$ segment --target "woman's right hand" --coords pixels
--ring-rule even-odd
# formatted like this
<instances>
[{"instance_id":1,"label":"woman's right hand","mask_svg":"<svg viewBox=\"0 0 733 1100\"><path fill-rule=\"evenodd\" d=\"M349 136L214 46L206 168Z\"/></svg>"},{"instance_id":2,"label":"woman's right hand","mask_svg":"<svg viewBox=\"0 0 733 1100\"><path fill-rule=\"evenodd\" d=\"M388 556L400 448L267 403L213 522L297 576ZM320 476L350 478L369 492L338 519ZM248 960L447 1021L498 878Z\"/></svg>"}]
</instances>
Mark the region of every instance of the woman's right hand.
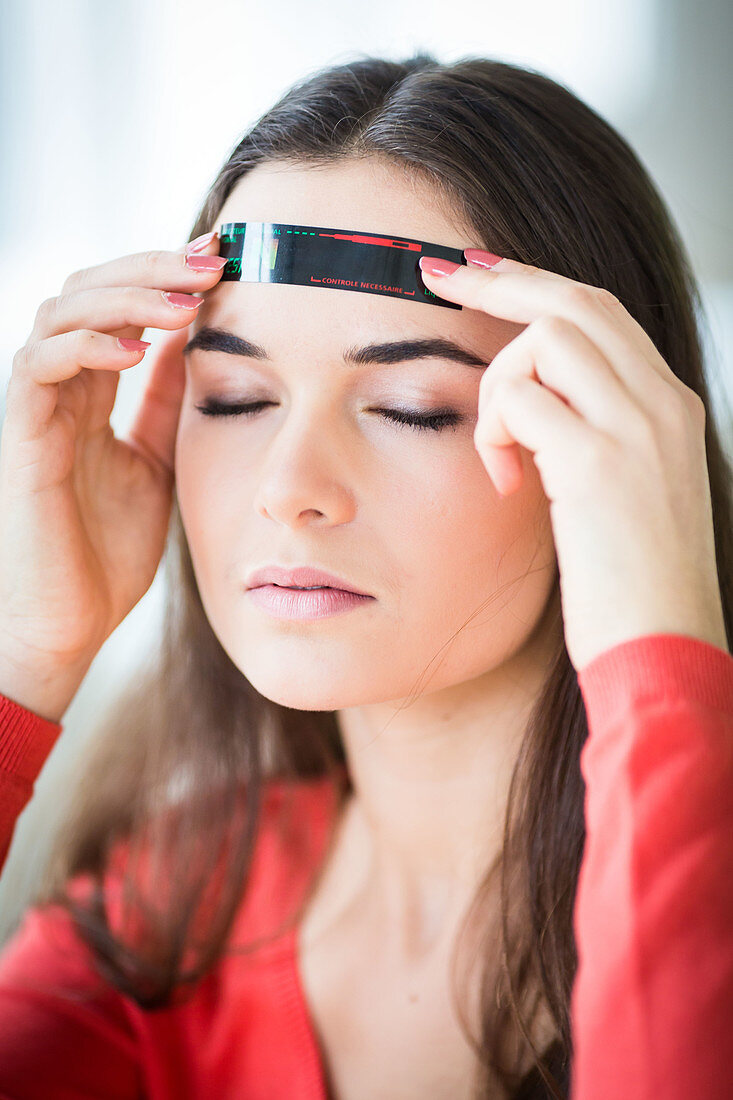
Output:
<instances>
[{"instance_id":1,"label":"woman's right hand","mask_svg":"<svg viewBox=\"0 0 733 1100\"><path fill-rule=\"evenodd\" d=\"M192 293L210 290L220 279L222 270L197 270L186 264L185 248L178 251L151 251L127 256L70 274L58 297L46 299L39 308L28 341L14 356L0 446L0 691L57 722L99 648L151 586L165 546L172 502L175 440L185 380L182 350L197 309ZM163 342L153 367L133 426L126 439L117 439L109 423L121 371L140 364L145 350L123 350L116 337L139 339L146 327L177 330ZM164 291L190 300L194 309L171 305ZM217 256L218 236L194 256ZM55 692L54 683L67 685Z\"/></svg>"}]
</instances>

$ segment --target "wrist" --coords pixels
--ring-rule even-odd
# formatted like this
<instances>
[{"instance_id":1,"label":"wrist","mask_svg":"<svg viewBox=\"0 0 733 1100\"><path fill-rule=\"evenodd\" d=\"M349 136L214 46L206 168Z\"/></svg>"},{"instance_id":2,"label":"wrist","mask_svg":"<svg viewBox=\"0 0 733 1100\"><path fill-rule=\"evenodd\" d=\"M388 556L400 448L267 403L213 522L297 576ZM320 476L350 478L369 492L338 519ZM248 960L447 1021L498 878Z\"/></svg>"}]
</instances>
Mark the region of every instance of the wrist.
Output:
<instances>
[{"instance_id":1,"label":"wrist","mask_svg":"<svg viewBox=\"0 0 733 1100\"><path fill-rule=\"evenodd\" d=\"M53 668L29 665L0 652L0 692L14 702L49 722L60 724L66 711L77 693L92 660L83 661L73 666Z\"/></svg>"}]
</instances>

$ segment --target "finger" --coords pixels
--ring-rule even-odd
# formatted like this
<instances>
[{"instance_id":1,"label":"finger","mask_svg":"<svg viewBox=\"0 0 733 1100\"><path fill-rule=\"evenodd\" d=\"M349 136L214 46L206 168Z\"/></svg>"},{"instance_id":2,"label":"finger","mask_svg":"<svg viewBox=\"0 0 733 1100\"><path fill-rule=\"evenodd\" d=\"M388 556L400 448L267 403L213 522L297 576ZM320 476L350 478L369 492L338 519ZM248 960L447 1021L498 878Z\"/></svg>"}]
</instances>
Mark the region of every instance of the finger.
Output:
<instances>
[{"instance_id":1,"label":"finger","mask_svg":"<svg viewBox=\"0 0 733 1100\"><path fill-rule=\"evenodd\" d=\"M560 316L577 324L599 348L633 394L644 404L654 404L669 383L678 389L683 386L661 356L649 336L614 296L603 288L593 287L551 272L544 272L504 258L491 271L472 265L460 265L451 275L437 276L422 273L429 289L440 297L512 321L528 323L544 315ZM632 351L637 353L630 367L629 360ZM639 370L640 363L653 369Z\"/></svg>"},{"instance_id":2,"label":"finger","mask_svg":"<svg viewBox=\"0 0 733 1100\"><path fill-rule=\"evenodd\" d=\"M27 439L36 438L43 434L59 402L58 384L74 378L85 369L101 372L117 372L135 365L141 361L144 351L124 351L113 336L87 329L77 329L46 338L38 342L24 345L15 355L6 397L7 423L13 431L17 430Z\"/></svg>"},{"instance_id":3,"label":"finger","mask_svg":"<svg viewBox=\"0 0 733 1100\"><path fill-rule=\"evenodd\" d=\"M72 330L90 327L102 331L118 330L128 326L143 330L147 327L171 329L190 324L204 299L200 296L172 291L173 301L165 296L170 292L138 286L116 286L73 291L45 301L38 311L31 342Z\"/></svg>"},{"instance_id":4,"label":"finger","mask_svg":"<svg viewBox=\"0 0 733 1100\"><path fill-rule=\"evenodd\" d=\"M193 253L197 255L214 255L218 254L220 244L220 240L218 230L214 229L199 235L185 244L179 251L187 253Z\"/></svg>"},{"instance_id":5,"label":"finger","mask_svg":"<svg viewBox=\"0 0 733 1100\"><path fill-rule=\"evenodd\" d=\"M173 475L174 469L175 443L182 400L185 388L185 362L181 352L188 339L188 329L182 329L166 336L157 351L141 403L126 441Z\"/></svg>"},{"instance_id":6,"label":"finger","mask_svg":"<svg viewBox=\"0 0 733 1100\"><path fill-rule=\"evenodd\" d=\"M474 431L475 446L489 474L501 493L513 491L515 484L508 484L513 476L511 458L501 456L500 451L508 442L517 443L532 453L546 493L551 501L558 499L561 492L570 493L574 488L569 483L572 474L597 445L598 433L577 413L539 383L525 376L503 380L496 390L492 404Z\"/></svg>"},{"instance_id":7,"label":"finger","mask_svg":"<svg viewBox=\"0 0 733 1100\"><path fill-rule=\"evenodd\" d=\"M188 252L188 243L175 250L153 249L118 257L100 264L77 270L68 276L62 287L62 294L77 290L105 286L146 286L156 289L177 289L194 291L207 284L205 274L210 279L219 272L195 270L186 261L188 255L213 257L218 253L219 239L216 235L201 251Z\"/></svg>"},{"instance_id":8,"label":"finger","mask_svg":"<svg viewBox=\"0 0 733 1100\"><path fill-rule=\"evenodd\" d=\"M547 316L533 322L499 351L480 380L478 408L479 421L490 407L496 387L508 379L526 377L539 382L582 416L594 427L613 437L630 441L633 432L644 416L644 411L597 347L578 327L561 317Z\"/></svg>"},{"instance_id":9,"label":"finger","mask_svg":"<svg viewBox=\"0 0 733 1100\"><path fill-rule=\"evenodd\" d=\"M498 492L503 496L508 495L521 487L524 479L524 472L521 449L517 443L509 446L495 447L487 445L483 448L483 454L479 451L485 466Z\"/></svg>"}]
</instances>

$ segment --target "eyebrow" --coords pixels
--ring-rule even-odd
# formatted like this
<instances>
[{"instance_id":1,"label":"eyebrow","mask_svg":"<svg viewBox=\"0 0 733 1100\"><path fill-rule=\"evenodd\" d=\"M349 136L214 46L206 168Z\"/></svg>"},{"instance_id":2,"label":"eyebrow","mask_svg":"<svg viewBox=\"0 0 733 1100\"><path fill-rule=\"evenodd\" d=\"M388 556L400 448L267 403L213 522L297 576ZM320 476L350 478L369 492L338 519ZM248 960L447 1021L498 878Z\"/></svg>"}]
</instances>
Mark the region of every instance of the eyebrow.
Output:
<instances>
[{"instance_id":1,"label":"eyebrow","mask_svg":"<svg viewBox=\"0 0 733 1100\"><path fill-rule=\"evenodd\" d=\"M395 364L413 360L436 358L447 359L475 368L486 368L489 364L473 352L446 338L426 338L374 343L360 347L352 346L345 350L343 356L345 364L357 367L373 364ZM199 329L182 350L184 357L196 349L204 351L219 351L236 356L270 361L265 348L225 329L207 326Z\"/></svg>"}]
</instances>

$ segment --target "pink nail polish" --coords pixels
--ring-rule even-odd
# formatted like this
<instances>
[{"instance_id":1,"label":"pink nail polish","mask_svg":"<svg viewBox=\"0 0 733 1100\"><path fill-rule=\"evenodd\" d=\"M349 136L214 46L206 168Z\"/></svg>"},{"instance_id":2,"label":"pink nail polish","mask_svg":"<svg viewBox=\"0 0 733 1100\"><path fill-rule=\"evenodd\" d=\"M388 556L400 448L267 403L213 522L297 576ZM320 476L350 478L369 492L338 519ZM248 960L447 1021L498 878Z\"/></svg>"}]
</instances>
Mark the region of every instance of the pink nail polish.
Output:
<instances>
[{"instance_id":1,"label":"pink nail polish","mask_svg":"<svg viewBox=\"0 0 733 1100\"><path fill-rule=\"evenodd\" d=\"M211 271L220 270L227 262L226 257L214 256L199 256L191 253L186 253L186 264L194 270L207 271Z\"/></svg>"},{"instance_id":2,"label":"pink nail polish","mask_svg":"<svg viewBox=\"0 0 733 1100\"><path fill-rule=\"evenodd\" d=\"M449 275L456 271L462 265L442 258L422 256L419 260L419 265L422 271L426 271L429 274L438 276Z\"/></svg>"},{"instance_id":3,"label":"pink nail polish","mask_svg":"<svg viewBox=\"0 0 733 1100\"><path fill-rule=\"evenodd\" d=\"M468 262L487 268L492 268L503 258L487 251L471 248L464 250L464 255Z\"/></svg>"},{"instance_id":4,"label":"pink nail polish","mask_svg":"<svg viewBox=\"0 0 733 1100\"><path fill-rule=\"evenodd\" d=\"M194 309L199 307L203 303L203 298L183 293L161 291L162 295L169 303L172 307L181 308Z\"/></svg>"},{"instance_id":5,"label":"pink nail polish","mask_svg":"<svg viewBox=\"0 0 733 1100\"><path fill-rule=\"evenodd\" d=\"M151 342L144 341L127 338L118 338L117 339L118 344L126 351L138 352L146 350L151 344Z\"/></svg>"},{"instance_id":6,"label":"pink nail polish","mask_svg":"<svg viewBox=\"0 0 733 1100\"><path fill-rule=\"evenodd\" d=\"M217 231L215 230L205 234L204 234L196 238L187 245L185 251L187 253L196 252L206 247L213 239Z\"/></svg>"}]
</instances>

